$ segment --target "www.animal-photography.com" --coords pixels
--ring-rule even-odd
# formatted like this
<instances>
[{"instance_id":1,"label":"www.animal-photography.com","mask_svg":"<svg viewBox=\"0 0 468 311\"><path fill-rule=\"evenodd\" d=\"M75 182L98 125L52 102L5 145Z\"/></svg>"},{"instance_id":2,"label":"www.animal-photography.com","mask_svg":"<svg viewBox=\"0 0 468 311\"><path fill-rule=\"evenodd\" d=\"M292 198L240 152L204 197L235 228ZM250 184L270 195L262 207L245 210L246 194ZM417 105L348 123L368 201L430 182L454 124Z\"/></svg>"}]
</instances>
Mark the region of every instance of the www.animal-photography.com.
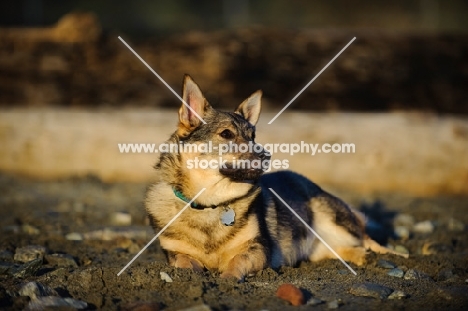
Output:
<instances>
[{"instance_id":1,"label":"www.animal-photography.com","mask_svg":"<svg viewBox=\"0 0 468 311\"><path fill-rule=\"evenodd\" d=\"M0 4L0 310L183 310L187 311L262 310L465 310L468 306L468 97L468 26L466 19L468 4L463 1L419 0L376 3L372 1L255 1L251 0L191 1L73 1L27 0Z\"/></svg>"}]
</instances>

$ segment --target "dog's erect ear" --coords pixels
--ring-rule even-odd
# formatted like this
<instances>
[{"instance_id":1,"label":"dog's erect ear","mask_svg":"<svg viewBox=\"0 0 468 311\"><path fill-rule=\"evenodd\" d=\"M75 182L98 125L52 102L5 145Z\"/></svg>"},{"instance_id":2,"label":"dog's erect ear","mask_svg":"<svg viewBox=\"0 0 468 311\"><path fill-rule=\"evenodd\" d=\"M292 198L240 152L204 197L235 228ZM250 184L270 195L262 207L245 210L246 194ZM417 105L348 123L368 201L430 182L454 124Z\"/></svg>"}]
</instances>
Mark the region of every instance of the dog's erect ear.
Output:
<instances>
[{"instance_id":1,"label":"dog's erect ear","mask_svg":"<svg viewBox=\"0 0 468 311\"><path fill-rule=\"evenodd\" d=\"M253 125L255 125L258 121L261 109L261 103L262 91L258 90L243 102L239 105L235 112L243 116L247 121Z\"/></svg>"},{"instance_id":2,"label":"dog's erect ear","mask_svg":"<svg viewBox=\"0 0 468 311\"><path fill-rule=\"evenodd\" d=\"M179 110L179 127L183 126L186 130L190 131L194 129L204 122L199 118L203 118L205 110L209 104L206 101L200 89L196 83L192 79L189 75L185 75L183 85L183 97L184 102Z\"/></svg>"}]
</instances>

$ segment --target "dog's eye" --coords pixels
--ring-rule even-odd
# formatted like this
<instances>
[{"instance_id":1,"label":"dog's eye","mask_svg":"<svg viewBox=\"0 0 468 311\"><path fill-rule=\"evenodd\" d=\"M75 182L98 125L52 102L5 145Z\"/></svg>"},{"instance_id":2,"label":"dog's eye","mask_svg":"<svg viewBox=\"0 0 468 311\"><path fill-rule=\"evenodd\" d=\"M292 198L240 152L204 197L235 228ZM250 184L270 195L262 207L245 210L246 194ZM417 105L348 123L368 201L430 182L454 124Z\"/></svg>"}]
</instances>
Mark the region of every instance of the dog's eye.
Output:
<instances>
[{"instance_id":1,"label":"dog's eye","mask_svg":"<svg viewBox=\"0 0 468 311\"><path fill-rule=\"evenodd\" d=\"M255 137L255 132L253 132L252 135L252 140L255 141L256 135Z\"/></svg>"},{"instance_id":2,"label":"dog's eye","mask_svg":"<svg viewBox=\"0 0 468 311\"><path fill-rule=\"evenodd\" d=\"M231 130L227 129L223 130L219 135L223 138L226 139L230 139L234 138L235 135L234 134Z\"/></svg>"}]
</instances>

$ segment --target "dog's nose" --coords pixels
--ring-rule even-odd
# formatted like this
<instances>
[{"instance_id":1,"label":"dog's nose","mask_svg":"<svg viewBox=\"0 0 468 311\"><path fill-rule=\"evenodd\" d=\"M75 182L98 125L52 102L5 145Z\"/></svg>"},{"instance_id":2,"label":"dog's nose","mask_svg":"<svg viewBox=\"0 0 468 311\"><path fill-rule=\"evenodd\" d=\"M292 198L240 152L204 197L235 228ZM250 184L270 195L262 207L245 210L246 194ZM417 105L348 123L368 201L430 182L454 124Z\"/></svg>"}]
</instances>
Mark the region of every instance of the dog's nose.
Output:
<instances>
[{"instance_id":1,"label":"dog's nose","mask_svg":"<svg viewBox=\"0 0 468 311\"><path fill-rule=\"evenodd\" d=\"M264 152L260 152L262 153L258 154L259 158L262 160L266 159L267 157L266 153Z\"/></svg>"}]
</instances>

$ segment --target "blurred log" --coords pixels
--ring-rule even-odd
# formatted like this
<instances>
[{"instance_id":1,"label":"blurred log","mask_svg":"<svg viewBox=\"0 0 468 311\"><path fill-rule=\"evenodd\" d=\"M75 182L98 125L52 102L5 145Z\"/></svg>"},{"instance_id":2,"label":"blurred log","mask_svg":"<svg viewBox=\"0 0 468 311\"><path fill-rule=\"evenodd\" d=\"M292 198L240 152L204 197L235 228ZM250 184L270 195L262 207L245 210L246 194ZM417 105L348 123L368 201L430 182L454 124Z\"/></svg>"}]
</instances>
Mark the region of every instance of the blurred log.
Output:
<instances>
[{"instance_id":1,"label":"blurred log","mask_svg":"<svg viewBox=\"0 0 468 311\"><path fill-rule=\"evenodd\" d=\"M306 151L292 155L277 152L271 158L288 161L289 169L303 174L323 186L352 190L357 193L398 192L415 195L468 194L468 118L412 113L362 114L350 113L297 113L285 112L271 125L267 124L275 113L263 113L258 124L257 141L262 144L285 143L335 144L354 143L356 153L318 153L314 155ZM109 182L150 182L154 176L154 166L158 153L119 153L118 143L145 143L158 145L164 142L175 129L177 114L175 109L170 111L133 109L129 111L102 111L98 112L49 109L16 109L0 112L0 171L43 179L67 178L91 174Z\"/></svg>"}]
</instances>

